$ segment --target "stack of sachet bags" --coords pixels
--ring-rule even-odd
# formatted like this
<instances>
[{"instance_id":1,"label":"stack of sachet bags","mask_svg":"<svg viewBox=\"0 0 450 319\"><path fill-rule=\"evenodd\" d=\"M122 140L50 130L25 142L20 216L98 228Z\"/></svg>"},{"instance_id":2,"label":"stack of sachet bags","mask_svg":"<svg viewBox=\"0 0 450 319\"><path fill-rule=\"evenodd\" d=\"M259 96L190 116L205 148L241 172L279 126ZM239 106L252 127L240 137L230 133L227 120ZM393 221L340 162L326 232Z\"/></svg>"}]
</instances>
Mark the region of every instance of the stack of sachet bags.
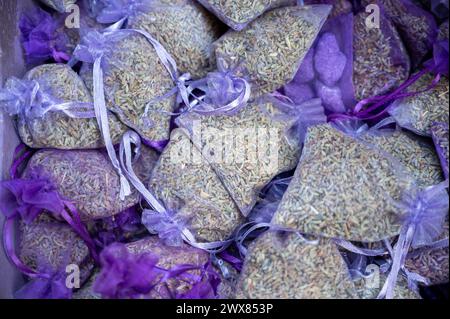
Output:
<instances>
[{"instance_id":1,"label":"stack of sachet bags","mask_svg":"<svg viewBox=\"0 0 450 319\"><path fill-rule=\"evenodd\" d=\"M420 288L449 281L448 210L449 115L448 110L448 8L441 1L385 0L362 1L220 0L43 0L35 11L22 14L18 27L28 70L22 78L10 77L0 91L0 109L12 115L21 143L14 152L9 179L1 182L0 210L5 216L4 249L11 261L26 277L26 284L16 292L16 298L363 298L420 298Z\"/></svg>"}]
</instances>

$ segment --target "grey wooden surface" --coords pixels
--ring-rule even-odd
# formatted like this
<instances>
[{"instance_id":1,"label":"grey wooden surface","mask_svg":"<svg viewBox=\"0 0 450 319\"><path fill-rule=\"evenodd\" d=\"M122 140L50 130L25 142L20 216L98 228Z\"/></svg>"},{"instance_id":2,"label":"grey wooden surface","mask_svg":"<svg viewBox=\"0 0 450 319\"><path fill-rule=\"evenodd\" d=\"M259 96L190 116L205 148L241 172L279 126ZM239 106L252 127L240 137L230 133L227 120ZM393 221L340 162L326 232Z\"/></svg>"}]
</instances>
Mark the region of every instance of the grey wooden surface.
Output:
<instances>
[{"instance_id":1,"label":"grey wooden surface","mask_svg":"<svg viewBox=\"0 0 450 319\"><path fill-rule=\"evenodd\" d=\"M20 13L24 10L29 10L33 5L32 0L0 0L0 83L2 86L7 78L11 76L16 76L21 77L25 71L24 63L18 35L17 24ZM0 112L0 171L2 179L8 178L8 168L11 163L12 152L18 143L18 139L9 116ZM0 298L4 299L13 297L13 293L21 284L22 278L9 263L4 253L3 245L0 245ZM0 225L3 225L3 215L0 213ZM2 234L2 230L0 226L0 235Z\"/></svg>"}]
</instances>

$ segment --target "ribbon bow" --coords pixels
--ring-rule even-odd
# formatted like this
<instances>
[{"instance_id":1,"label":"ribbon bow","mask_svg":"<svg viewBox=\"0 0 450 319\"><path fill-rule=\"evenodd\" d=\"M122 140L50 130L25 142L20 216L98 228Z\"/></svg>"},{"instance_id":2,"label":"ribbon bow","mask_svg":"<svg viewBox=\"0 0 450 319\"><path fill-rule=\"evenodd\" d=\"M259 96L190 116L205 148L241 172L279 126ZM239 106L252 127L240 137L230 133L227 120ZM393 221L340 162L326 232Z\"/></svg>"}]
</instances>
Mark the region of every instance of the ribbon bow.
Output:
<instances>
[{"instance_id":1,"label":"ribbon bow","mask_svg":"<svg viewBox=\"0 0 450 319\"><path fill-rule=\"evenodd\" d=\"M0 89L0 108L4 109L11 116L19 116L27 121L37 118L42 118L49 112L62 112L66 115L72 118L91 118L95 117L93 110L93 106L91 103L77 102L62 102L54 97L47 89L42 87L37 80L22 80L11 76L7 81L4 89Z\"/></svg>"},{"instance_id":2,"label":"ribbon bow","mask_svg":"<svg viewBox=\"0 0 450 319\"><path fill-rule=\"evenodd\" d=\"M398 277L399 271L404 268L404 264L408 254L410 247L415 248L428 245L432 245L434 240L442 233L445 220L449 208L448 195L446 189L449 185L448 179L437 185L431 186L423 190L412 189L412 191L405 193L401 201L393 203L402 213L400 217L403 223L398 240L393 250L391 248L392 262L391 269L387 279L378 297L391 299L393 297L395 285Z\"/></svg>"}]
</instances>

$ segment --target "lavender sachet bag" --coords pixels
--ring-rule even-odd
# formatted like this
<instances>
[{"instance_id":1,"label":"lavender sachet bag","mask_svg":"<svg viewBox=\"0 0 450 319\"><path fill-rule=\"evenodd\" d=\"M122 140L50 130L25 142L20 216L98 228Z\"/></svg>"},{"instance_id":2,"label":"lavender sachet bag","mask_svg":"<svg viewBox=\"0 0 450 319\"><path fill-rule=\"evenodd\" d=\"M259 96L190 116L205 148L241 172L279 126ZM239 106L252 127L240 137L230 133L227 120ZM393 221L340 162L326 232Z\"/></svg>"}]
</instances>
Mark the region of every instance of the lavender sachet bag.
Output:
<instances>
[{"instance_id":1,"label":"lavender sachet bag","mask_svg":"<svg viewBox=\"0 0 450 319\"><path fill-rule=\"evenodd\" d=\"M296 0L252 0L243 2L238 0L221 1L217 0L198 0L202 5L214 14L227 25L236 31L240 31L246 27L249 23L257 18L265 12L271 9L282 6L295 4Z\"/></svg>"},{"instance_id":2,"label":"lavender sachet bag","mask_svg":"<svg viewBox=\"0 0 450 319\"><path fill-rule=\"evenodd\" d=\"M294 169L297 163L302 143L302 132L307 126L326 122L326 118L322 104L318 99L307 101L297 106L289 100L284 101L274 96L266 96L249 104L234 115L219 115L215 116L198 114L194 112L177 117L178 126L188 129L190 139L198 148L217 174L244 216L248 215L256 202L260 191L267 184L278 174Z\"/></svg>"},{"instance_id":3,"label":"lavender sachet bag","mask_svg":"<svg viewBox=\"0 0 450 319\"><path fill-rule=\"evenodd\" d=\"M74 56L79 60L84 62L80 75L93 93L94 107L99 110L97 120L104 124L109 116L106 112L106 109L115 114L125 125L134 130L144 139L147 145L156 146L169 139L171 113L175 110L177 88L175 82L178 78L176 64L164 48L151 35L141 30L118 29L120 30L108 30L103 33L93 31L84 36L80 45L75 49ZM109 140L107 128L105 126L102 133L105 140ZM113 155L109 152L113 162L117 162Z\"/></svg>"},{"instance_id":4,"label":"lavender sachet bag","mask_svg":"<svg viewBox=\"0 0 450 319\"><path fill-rule=\"evenodd\" d=\"M296 74L292 82L285 85L281 91L296 103L301 103L312 98L320 98L326 110L332 113L343 113L352 108L355 103L355 98L352 80L353 68L353 48L352 44L353 38L353 13L347 13L328 19L321 31L314 44L308 52Z\"/></svg>"},{"instance_id":5,"label":"lavender sachet bag","mask_svg":"<svg viewBox=\"0 0 450 319\"><path fill-rule=\"evenodd\" d=\"M128 1L112 1L107 3L97 17L97 21L104 23L112 23L121 20L125 20L127 28L143 30L147 32L160 42L175 60L181 73L188 73L194 78L204 77L208 71L212 71L215 67L212 63L212 43L222 35L222 25L208 12L202 6L191 0L182 0L172 1L164 0L152 1L146 0Z\"/></svg>"},{"instance_id":6,"label":"lavender sachet bag","mask_svg":"<svg viewBox=\"0 0 450 319\"><path fill-rule=\"evenodd\" d=\"M393 24L386 15L382 5L376 2L380 9L380 14L379 25L373 25L369 28L366 24L366 20L369 14L364 11L357 13L354 18L353 39L353 81L355 93L355 98L359 101L372 96L376 96L388 92L402 83L409 77L410 71L410 59L398 32Z\"/></svg>"},{"instance_id":7,"label":"lavender sachet bag","mask_svg":"<svg viewBox=\"0 0 450 319\"><path fill-rule=\"evenodd\" d=\"M229 31L214 44L216 59L223 62L225 69L235 72L237 76L246 78L251 86L252 98L257 98L265 94L273 92L293 79L301 63L314 41L329 13L331 6L325 5L302 6L298 5L275 9L266 13L253 22L245 29L240 32Z\"/></svg>"},{"instance_id":8,"label":"lavender sachet bag","mask_svg":"<svg viewBox=\"0 0 450 319\"><path fill-rule=\"evenodd\" d=\"M429 149L422 146L409 137L390 131L384 134L377 129L363 133L355 133L359 130L339 130L328 124L309 128L302 155L294 177L288 188L272 221L274 225L297 230L303 233L363 242L373 242L399 235L401 224L395 202L400 200L413 189L417 178L428 186L432 182L440 183L441 179L439 169L436 165L436 157ZM399 150L400 144L405 144ZM320 170L314 165L320 165ZM421 161L417 164L418 157Z\"/></svg>"},{"instance_id":9,"label":"lavender sachet bag","mask_svg":"<svg viewBox=\"0 0 450 319\"><path fill-rule=\"evenodd\" d=\"M20 239L19 244L20 250L19 257L25 265L29 267L38 273L47 275L50 278L33 278L22 287L15 293L15 297L21 299L41 299L70 298L73 292L71 288L66 286L67 271L67 267L76 267L80 270L80 275L78 284L82 284L89 276L94 266L92 258L90 256L89 249L85 242L73 231L70 226L54 219L46 215L43 215L29 225L22 221L20 223Z\"/></svg>"},{"instance_id":10,"label":"lavender sachet bag","mask_svg":"<svg viewBox=\"0 0 450 319\"><path fill-rule=\"evenodd\" d=\"M449 87L449 82L448 77L442 76L436 84L430 90L420 91L429 86L437 78L432 73L428 73L420 77L420 78L408 88L408 92L415 92L419 91L419 94L395 100L390 106L388 110L389 114L395 118L399 125L420 135L431 136L431 125L435 122L449 123L449 116L448 109L449 97L448 93Z\"/></svg>"},{"instance_id":11,"label":"lavender sachet bag","mask_svg":"<svg viewBox=\"0 0 450 319\"><path fill-rule=\"evenodd\" d=\"M81 220L86 221L109 217L116 215L139 202L139 195L135 191L129 196L121 199L119 177L103 151L90 150L82 151L41 150L35 153L29 161L21 177L22 181L30 181L43 180L57 190L60 195L69 200L75 205L80 215ZM149 174L142 162L149 161L155 164L156 156L151 157L142 157L136 164L138 174L143 178Z\"/></svg>"},{"instance_id":12,"label":"lavender sachet bag","mask_svg":"<svg viewBox=\"0 0 450 319\"><path fill-rule=\"evenodd\" d=\"M393 22L402 38L405 45L410 53L412 66L415 67L419 66L425 57L431 50L437 35L437 24L432 14L423 9L409 0L380 0L380 2L384 7L387 17Z\"/></svg>"},{"instance_id":13,"label":"lavender sachet bag","mask_svg":"<svg viewBox=\"0 0 450 319\"><path fill-rule=\"evenodd\" d=\"M243 299L357 299L358 295L355 287L350 278L347 266L339 251L332 241L324 239L312 240L307 240L295 233L281 233L273 231L269 231L260 236L251 244L237 285L236 298Z\"/></svg>"},{"instance_id":14,"label":"lavender sachet bag","mask_svg":"<svg viewBox=\"0 0 450 319\"><path fill-rule=\"evenodd\" d=\"M91 96L82 80L69 66L62 64L44 64L29 70L22 80L15 78L8 79L4 88L0 90L0 107L9 114L17 118L17 128L21 140L30 147L37 148L78 149L98 148L104 146L96 119ZM115 116L111 114L109 120L112 142L117 142L120 136L125 130L125 126L120 123Z\"/></svg>"},{"instance_id":15,"label":"lavender sachet bag","mask_svg":"<svg viewBox=\"0 0 450 319\"><path fill-rule=\"evenodd\" d=\"M170 218L174 220L178 226L161 217L155 212L144 213L143 222L146 227L166 239L169 244L176 245L181 241L180 233L185 226L194 236L198 242L224 241L230 237L236 227L243 221L243 217L232 198L211 166L203 157L201 153L188 138L188 133L184 133L181 129L176 129L172 132L170 142L161 155L153 171L149 184L149 188L164 205L171 214Z\"/></svg>"},{"instance_id":16,"label":"lavender sachet bag","mask_svg":"<svg viewBox=\"0 0 450 319\"><path fill-rule=\"evenodd\" d=\"M157 237L153 236L139 241L127 244L115 243L105 248L101 254L101 267L100 272L96 277L93 287L93 291L105 298L173 299L193 299L214 298L217 292L217 287L221 279L209 263L209 255L203 251L184 244L180 247L172 247L164 245Z\"/></svg>"}]
</instances>

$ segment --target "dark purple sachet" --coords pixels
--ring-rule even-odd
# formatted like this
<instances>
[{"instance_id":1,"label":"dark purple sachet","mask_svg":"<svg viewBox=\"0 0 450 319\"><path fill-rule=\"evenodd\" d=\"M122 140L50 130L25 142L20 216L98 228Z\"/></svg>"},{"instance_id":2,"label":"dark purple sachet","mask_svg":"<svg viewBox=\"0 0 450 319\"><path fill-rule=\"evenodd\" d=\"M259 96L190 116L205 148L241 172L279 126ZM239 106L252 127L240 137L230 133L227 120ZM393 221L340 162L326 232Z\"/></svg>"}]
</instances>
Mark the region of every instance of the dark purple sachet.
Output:
<instances>
[{"instance_id":1,"label":"dark purple sachet","mask_svg":"<svg viewBox=\"0 0 450 319\"><path fill-rule=\"evenodd\" d=\"M61 26L61 21L54 20L50 14L40 8L36 8L30 12L22 13L19 22L19 27L21 35L20 39L23 47L27 63L32 64L39 64L51 59L57 62L64 62L70 59L67 48L68 40L67 36L62 31L58 30Z\"/></svg>"},{"instance_id":2,"label":"dark purple sachet","mask_svg":"<svg viewBox=\"0 0 450 319\"><path fill-rule=\"evenodd\" d=\"M413 67L418 67L425 57L431 50L437 36L437 24L432 14L421 8L409 0L380 0L380 3L383 4L387 17L393 22L399 32L402 39L409 52L411 59L411 63Z\"/></svg>"}]
</instances>

